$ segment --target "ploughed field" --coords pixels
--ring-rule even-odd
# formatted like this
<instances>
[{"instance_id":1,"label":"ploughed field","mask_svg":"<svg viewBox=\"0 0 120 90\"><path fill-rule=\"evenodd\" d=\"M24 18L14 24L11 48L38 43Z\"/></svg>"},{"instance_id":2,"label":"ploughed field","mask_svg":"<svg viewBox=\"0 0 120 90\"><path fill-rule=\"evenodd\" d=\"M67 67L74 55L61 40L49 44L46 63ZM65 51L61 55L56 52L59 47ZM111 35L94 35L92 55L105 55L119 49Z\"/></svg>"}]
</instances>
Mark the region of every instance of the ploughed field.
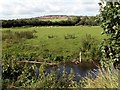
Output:
<instances>
[{"instance_id":1,"label":"ploughed field","mask_svg":"<svg viewBox=\"0 0 120 90\"><path fill-rule=\"evenodd\" d=\"M23 37L22 41L20 38L18 39L15 37L11 39L10 34L8 39L3 39L3 46L2 44L3 50L3 58L9 57L10 58L15 58L16 60L20 60L20 61L24 60L35 61L44 61L42 60L51 61L61 61L65 60L67 61L72 60L76 58L79 58L79 54L81 46L81 41L84 40L85 40L86 35L90 35L94 38L97 39L98 43L100 44L103 39L107 37L105 35L101 35L102 29L98 26L58 26L54 27L50 26L49 27L45 26L47 27L29 27L11 28L5 28L1 30L4 32L20 32L27 31L34 32L34 38L30 38L24 39ZM16 39L13 44L13 42L12 39ZM4 36L2 37L4 38Z\"/></svg>"}]
</instances>

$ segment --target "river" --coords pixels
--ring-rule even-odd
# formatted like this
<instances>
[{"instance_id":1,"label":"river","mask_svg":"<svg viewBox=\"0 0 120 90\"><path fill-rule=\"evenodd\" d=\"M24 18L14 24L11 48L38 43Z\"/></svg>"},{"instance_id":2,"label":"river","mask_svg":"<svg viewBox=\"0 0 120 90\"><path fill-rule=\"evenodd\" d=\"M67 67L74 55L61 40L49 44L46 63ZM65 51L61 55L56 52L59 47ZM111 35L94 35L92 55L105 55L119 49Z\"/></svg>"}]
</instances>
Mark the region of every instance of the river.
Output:
<instances>
[{"instance_id":1,"label":"river","mask_svg":"<svg viewBox=\"0 0 120 90\"><path fill-rule=\"evenodd\" d=\"M70 73L71 69L73 69L75 76L76 81L78 81L86 76L88 76L88 75L92 77L93 79L97 78L95 77L98 76L99 72L99 70L97 66L97 64L85 62L78 64L77 64L70 62L64 62L66 63L62 63L57 66L47 66L46 71L47 74L51 73L51 70L53 70L57 71L59 76L61 76L63 72L64 69L67 73L67 77ZM37 76L39 72L39 67L37 67L36 70Z\"/></svg>"}]
</instances>

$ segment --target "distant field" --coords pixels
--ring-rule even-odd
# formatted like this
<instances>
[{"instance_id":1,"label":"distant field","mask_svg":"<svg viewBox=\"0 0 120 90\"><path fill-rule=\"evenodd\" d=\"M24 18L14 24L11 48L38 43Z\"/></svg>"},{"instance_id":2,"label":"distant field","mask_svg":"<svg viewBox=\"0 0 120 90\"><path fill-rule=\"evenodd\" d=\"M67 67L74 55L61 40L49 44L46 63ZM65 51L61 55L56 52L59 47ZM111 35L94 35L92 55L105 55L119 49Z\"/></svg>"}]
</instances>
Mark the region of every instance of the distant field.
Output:
<instances>
[{"instance_id":1,"label":"distant field","mask_svg":"<svg viewBox=\"0 0 120 90\"><path fill-rule=\"evenodd\" d=\"M71 16L67 17L69 16L45 16L41 18L40 19L40 20L45 21L52 21L53 22L58 21L58 22L63 20L65 20L63 21L68 20L68 18L74 18ZM39 19L39 18L38 17L38 19Z\"/></svg>"},{"instance_id":2,"label":"distant field","mask_svg":"<svg viewBox=\"0 0 120 90\"><path fill-rule=\"evenodd\" d=\"M80 49L81 45L81 40L87 35L85 34L90 34L100 42L103 41L101 40L107 37L103 35L101 35L102 29L100 27L96 26L92 27L84 26L76 26L60 27L54 27L50 26L52 27L29 27L13 28L4 28L3 30L21 31L28 31L35 30L38 32L35 34L37 37L38 38L30 39L24 42L24 46L25 44L27 48L28 44L29 46L33 46L37 48L36 49L34 48L35 49L29 48L24 50L19 48L23 47L20 45L18 49L18 45L13 46L13 50L14 50L19 53L23 53L23 52L27 53L31 53L36 52L34 53L39 53L39 55L43 56L43 54L48 54L53 56L51 57L58 56L62 56L66 57L68 56L72 57L70 56L77 57L74 55L77 55ZM67 38L67 36L70 36L68 35L75 37L73 38ZM17 48L17 49L15 48L16 46Z\"/></svg>"},{"instance_id":3,"label":"distant field","mask_svg":"<svg viewBox=\"0 0 120 90\"><path fill-rule=\"evenodd\" d=\"M58 19L41 19L39 20L46 21L50 21L54 22L57 21L68 20L68 18L60 18Z\"/></svg>"}]
</instances>

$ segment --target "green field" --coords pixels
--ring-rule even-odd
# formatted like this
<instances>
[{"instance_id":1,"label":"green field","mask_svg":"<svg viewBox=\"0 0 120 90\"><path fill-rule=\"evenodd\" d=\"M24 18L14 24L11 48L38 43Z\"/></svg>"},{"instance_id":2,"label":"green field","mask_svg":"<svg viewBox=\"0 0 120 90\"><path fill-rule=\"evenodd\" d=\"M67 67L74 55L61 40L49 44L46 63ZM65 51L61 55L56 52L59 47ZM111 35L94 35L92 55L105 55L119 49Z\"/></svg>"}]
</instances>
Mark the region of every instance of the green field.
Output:
<instances>
[{"instance_id":1,"label":"green field","mask_svg":"<svg viewBox=\"0 0 120 90\"><path fill-rule=\"evenodd\" d=\"M9 47L9 51L13 51L11 53L15 54L19 54L21 58L21 55L23 55L23 57L29 57L31 55L35 55L34 57L38 58L36 59L44 58L48 59L49 56L52 61L56 56L63 56L65 60L66 59L72 59L76 58L79 54L81 46L81 40L85 38L86 34L90 34L93 37L98 40L98 44L99 43L107 36L101 35L102 29L100 27L96 26L92 27L84 26L70 26L66 27L30 27L12 28L4 28L3 31L5 30L18 31L30 31L34 30L38 33L35 33L36 38L30 39L28 39L20 43L14 44L13 45ZM3 47L7 46L6 45L5 41L4 43L3 41ZM8 50L8 48L3 48L3 50Z\"/></svg>"}]
</instances>

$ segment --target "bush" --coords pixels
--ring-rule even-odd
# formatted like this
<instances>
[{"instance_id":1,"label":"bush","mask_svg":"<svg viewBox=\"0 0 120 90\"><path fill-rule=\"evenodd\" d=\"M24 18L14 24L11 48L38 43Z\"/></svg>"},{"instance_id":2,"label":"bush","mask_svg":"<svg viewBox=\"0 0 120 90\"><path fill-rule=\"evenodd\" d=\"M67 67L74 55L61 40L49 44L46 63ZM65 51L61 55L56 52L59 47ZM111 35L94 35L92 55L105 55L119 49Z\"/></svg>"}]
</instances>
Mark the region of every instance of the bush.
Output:
<instances>
[{"instance_id":1,"label":"bush","mask_svg":"<svg viewBox=\"0 0 120 90\"><path fill-rule=\"evenodd\" d=\"M112 67L114 62L116 61L120 62L120 14L119 16L120 10L120 0L117 0L109 2L105 0L101 0L100 4L99 2L100 7L100 11L99 20L100 24L103 29L103 34L105 34L109 36L109 38L103 41L101 48L102 52L102 56L101 63L103 67Z\"/></svg>"},{"instance_id":2,"label":"bush","mask_svg":"<svg viewBox=\"0 0 120 90\"><path fill-rule=\"evenodd\" d=\"M81 56L82 60L89 61L95 61L95 60L99 61L101 57L101 52L100 52L97 40L94 38L89 34L87 35L86 36L86 37L81 40L82 47L81 45L80 51L82 55Z\"/></svg>"}]
</instances>

